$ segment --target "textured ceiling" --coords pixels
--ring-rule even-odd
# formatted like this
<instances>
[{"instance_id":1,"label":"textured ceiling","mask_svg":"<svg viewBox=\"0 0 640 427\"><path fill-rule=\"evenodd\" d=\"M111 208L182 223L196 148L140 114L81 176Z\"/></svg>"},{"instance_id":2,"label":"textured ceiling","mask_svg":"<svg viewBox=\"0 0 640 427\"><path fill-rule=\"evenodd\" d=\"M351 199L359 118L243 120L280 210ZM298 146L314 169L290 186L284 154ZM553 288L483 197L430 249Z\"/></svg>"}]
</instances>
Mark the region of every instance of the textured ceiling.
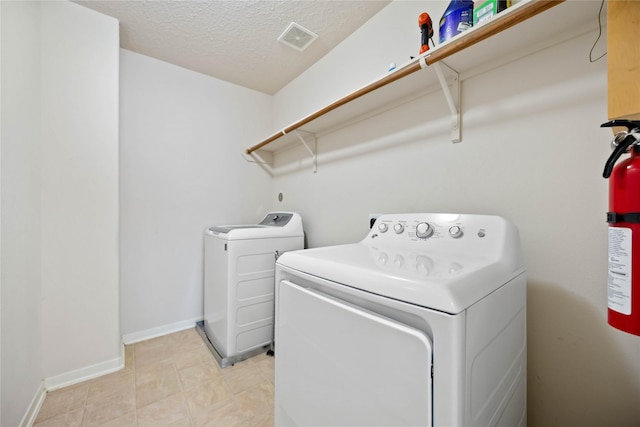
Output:
<instances>
[{"instance_id":1,"label":"textured ceiling","mask_svg":"<svg viewBox=\"0 0 640 427\"><path fill-rule=\"evenodd\" d=\"M276 92L313 64L390 2L386 0L308 0L304 1L248 0L128 0L86 1L76 0L77 3L118 19L120 23L120 42L122 48L269 94ZM320 36L302 53L276 40L291 22L295 22Z\"/></svg>"}]
</instances>

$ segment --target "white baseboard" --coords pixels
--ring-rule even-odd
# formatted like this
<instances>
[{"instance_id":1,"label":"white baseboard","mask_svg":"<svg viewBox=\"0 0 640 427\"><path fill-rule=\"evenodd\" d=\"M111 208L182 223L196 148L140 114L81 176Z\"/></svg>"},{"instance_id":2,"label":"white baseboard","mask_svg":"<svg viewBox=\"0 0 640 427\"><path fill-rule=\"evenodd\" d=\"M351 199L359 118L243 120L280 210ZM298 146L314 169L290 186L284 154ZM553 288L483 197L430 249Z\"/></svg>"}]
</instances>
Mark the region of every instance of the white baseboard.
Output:
<instances>
[{"instance_id":1,"label":"white baseboard","mask_svg":"<svg viewBox=\"0 0 640 427\"><path fill-rule=\"evenodd\" d=\"M202 320L202 317L199 317L186 320L141 331L123 335L122 339L123 343L127 345L173 333L181 331L195 327L196 323Z\"/></svg>"},{"instance_id":2,"label":"white baseboard","mask_svg":"<svg viewBox=\"0 0 640 427\"><path fill-rule=\"evenodd\" d=\"M45 378L44 385L46 391L51 391L102 376L111 373L115 372L124 368L125 359L124 352L124 345L121 345L121 352L120 356L114 359L62 374L51 377Z\"/></svg>"},{"instance_id":3,"label":"white baseboard","mask_svg":"<svg viewBox=\"0 0 640 427\"><path fill-rule=\"evenodd\" d=\"M24 415L22 420L19 425L21 427L31 427L34 423L36 419L40 409L44 402L46 395L46 391L44 381L41 381L38 389L27 410Z\"/></svg>"}]
</instances>

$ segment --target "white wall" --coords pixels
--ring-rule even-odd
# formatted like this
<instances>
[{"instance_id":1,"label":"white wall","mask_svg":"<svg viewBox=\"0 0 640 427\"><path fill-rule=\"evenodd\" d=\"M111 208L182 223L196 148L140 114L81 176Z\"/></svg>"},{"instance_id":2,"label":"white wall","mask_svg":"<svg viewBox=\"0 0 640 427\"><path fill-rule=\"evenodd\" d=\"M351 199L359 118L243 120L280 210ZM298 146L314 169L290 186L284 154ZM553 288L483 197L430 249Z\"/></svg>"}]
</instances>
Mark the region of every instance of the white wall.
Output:
<instances>
[{"instance_id":1,"label":"white wall","mask_svg":"<svg viewBox=\"0 0 640 427\"><path fill-rule=\"evenodd\" d=\"M204 230L212 225L230 223L255 223L269 210L272 185L270 177L258 166L245 161L241 155L243 149L268 132L271 126L271 97L266 95L125 50L121 50L121 115L120 192L121 214L121 325L125 341L134 341L194 325L203 315L202 241Z\"/></svg>"},{"instance_id":2,"label":"white wall","mask_svg":"<svg viewBox=\"0 0 640 427\"><path fill-rule=\"evenodd\" d=\"M2 402L2 425L18 425L22 420L28 423L43 395L43 386L56 387L116 368L122 363L118 316L118 21L69 2L2 2L2 143L1 147L2 317L2 357L1 364Z\"/></svg>"},{"instance_id":3,"label":"white wall","mask_svg":"<svg viewBox=\"0 0 640 427\"><path fill-rule=\"evenodd\" d=\"M369 212L459 212L497 214L507 217L520 228L528 269L528 419L530 426L603 425L629 426L640 424L640 340L606 325L607 182L600 176L609 151L610 131L598 127L606 118L606 59L591 65L588 60L589 51L598 34L593 32L463 81L463 142L453 145L449 139L449 117L442 93L434 93L379 116L337 131L318 140L318 173L308 168L274 178L274 194L285 194L281 208L298 210L303 216L310 247L358 241L366 234ZM333 57L333 52L323 58L321 78L312 68L276 95L276 106L298 105L298 110L308 108L300 103L307 98L304 88L330 87L337 82L351 79L345 53ZM409 9L408 2L394 2L377 16L379 22L394 22ZM282 153L279 162L296 161L306 155L298 148ZM366 24L359 31L372 37L351 37L376 45L376 29ZM288 122L297 118L288 110L277 115ZM353 58L359 54L358 43L349 44Z\"/></svg>"},{"instance_id":4,"label":"white wall","mask_svg":"<svg viewBox=\"0 0 640 427\"><path fill-rule=\"evenodd\" d=\"M40 13L39 4L35 2L1 2L0 6L1 14L1 114L0 151L1 162L1 213L0 217L1 259L1 331L0 336L2 352L0 357L1 407L0 425L13 426L18 425L40 386L43 377L42 368L43 357L41 336L42 326L41 322L40 225L41 208L40 193L40 128L39 19Z\"/></svg>"},{"instance_id":5,"label":"white wall","mask_svg":"<svg viewBox=\"0 0 640 427\"><path fill-rule=\"evenodd\" d=\"M42 2L41 41L41 84L42 230L42 304L44 367L44 377L53 377L75 370L110 361L117 362L120 357L118 251L118 95L119 29L117 20L69 2Z\"/></svg>"},{"instance_id":6,"label":"white wall","mask_svg":"<svg viewBox=\"0 0 640 427\"><path fill-rule=\"evenodd\" d=\"M327 105L336 100L387 74L391 63L395 63L398 69L409 62L411 57L418 56L420 45L420 30L418 26L418 16L423 12L429 13L434 25L434 42L438 41L438 22L449 2L432 0L420 1L396 0L384 8L324 57L307 70L302 75L280 90L274 97L274 131L279 130Z\"/></svg>"}]
</instances>

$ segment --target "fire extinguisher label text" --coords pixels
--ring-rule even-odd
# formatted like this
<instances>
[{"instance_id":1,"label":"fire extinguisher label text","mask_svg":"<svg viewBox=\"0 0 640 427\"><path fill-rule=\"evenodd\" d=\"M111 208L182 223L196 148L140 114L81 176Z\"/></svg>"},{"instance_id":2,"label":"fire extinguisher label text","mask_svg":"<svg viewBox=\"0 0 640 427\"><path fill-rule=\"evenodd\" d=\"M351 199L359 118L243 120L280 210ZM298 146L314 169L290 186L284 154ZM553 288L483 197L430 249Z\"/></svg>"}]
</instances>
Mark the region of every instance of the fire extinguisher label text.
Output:
<instances>
[{"instance_id":1,"label":"fire extinguisher label text","mask_svg":"<svg viewBox=\"0 0 640 427\"><path fill-rule=\"evenodd\" d=\"M631 315L632 263L632 231L630 228L614 227L609 227L608 240L608 307L612 310L627 315Z\"/></svg>"}]
</instances>

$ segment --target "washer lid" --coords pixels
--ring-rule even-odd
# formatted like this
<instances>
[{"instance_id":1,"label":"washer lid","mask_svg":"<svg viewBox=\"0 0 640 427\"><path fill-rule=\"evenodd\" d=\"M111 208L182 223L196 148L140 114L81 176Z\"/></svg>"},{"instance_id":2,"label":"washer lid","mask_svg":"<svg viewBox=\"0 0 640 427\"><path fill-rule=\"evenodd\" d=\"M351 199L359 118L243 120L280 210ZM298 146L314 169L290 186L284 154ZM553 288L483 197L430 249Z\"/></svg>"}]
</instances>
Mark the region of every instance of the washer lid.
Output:
<instances>
[{"instance_id":1,"label":"washer lid","mask_svg":"<svg viewBox=\"0 0 640 427\"><path fill-rule=\"evenodd\" d=\"M217 233L228 233L233 230L240 229L248 229L263 228L266 226L256 225L222 225L218 226L213 226L208 229L211 231Z\"/></svg>"},{"instance_id":2,"label":"washer lid","mask_svg":"<svg viewBox=\"0 0 640 427\"><path fill-rule=\"evenodd\" d=\"M278 259L277 265L292 269L334 282L379 295L417 305L453 314L459 313L526 270L522 266L515 266L499 260L482 257L443 256L436 253L403 251L398 249L389 250L360 243L287 252Z\"/></svg>"},{"instance_id":3,"label":"washer lid","mask_svg":"<svg viewBox=\"0 0 640 427\"><path fill-rule=\"evenodd\" d=\"M294 212L270 212L257 224L231 225L220 225L209 227L204 234L211 235L230 240L238 240L268 238L287 237L300 237L304 236L302 222L300 215Z\"/></svg>"}]
</instances>

